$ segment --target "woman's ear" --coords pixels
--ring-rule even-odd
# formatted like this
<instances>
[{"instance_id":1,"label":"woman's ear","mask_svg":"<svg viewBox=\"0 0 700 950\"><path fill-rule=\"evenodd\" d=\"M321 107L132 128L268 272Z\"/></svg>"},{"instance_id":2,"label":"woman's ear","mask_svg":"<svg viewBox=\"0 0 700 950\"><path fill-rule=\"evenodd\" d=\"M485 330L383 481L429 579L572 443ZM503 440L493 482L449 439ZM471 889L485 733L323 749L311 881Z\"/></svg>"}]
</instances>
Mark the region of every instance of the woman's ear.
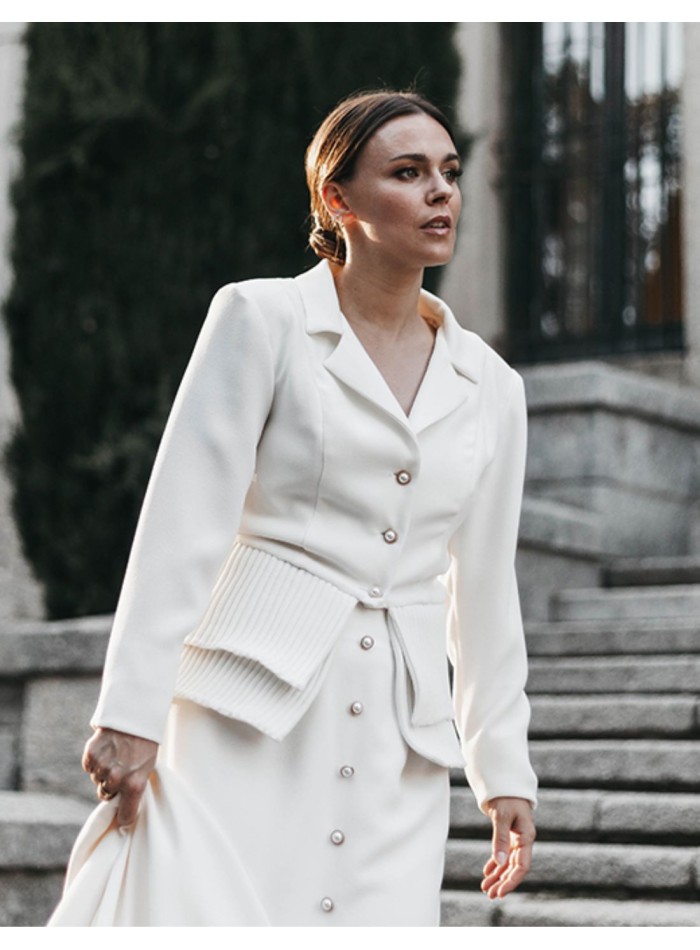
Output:
<instances>
[{"instance_id":1,"label":"woman's ear","mask_svg":"<svg viewBox=\"0 0 700 950\"><path fill-rule=\"evenodd\" d=\"M341 223L346 222L351 211L341 185L336 182L329 182L323 186L321 193L325 205L329 213L333 218Z\"/></svg>"}]
</instances>

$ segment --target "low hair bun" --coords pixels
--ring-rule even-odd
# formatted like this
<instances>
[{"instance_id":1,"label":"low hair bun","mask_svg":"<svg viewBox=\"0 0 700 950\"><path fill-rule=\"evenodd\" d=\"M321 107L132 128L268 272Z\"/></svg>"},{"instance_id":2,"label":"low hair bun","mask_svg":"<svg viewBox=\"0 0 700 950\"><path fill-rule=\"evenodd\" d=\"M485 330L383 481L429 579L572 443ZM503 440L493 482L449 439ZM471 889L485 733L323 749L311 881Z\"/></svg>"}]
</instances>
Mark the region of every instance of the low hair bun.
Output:
<instances>
[{"instance_id":1,"label":"low hair bun","mask_svg":"<svg viewBox=\"0 0 700 950\"><path fill-rule=\"evenodd\" d=\"M330 230L317 224L310 232L309 241L309 245L318 257L327 259L334 263L341 265L345 263L346 257L346 248L345 241L341 233L336 230Z\"/></svg>"}]
</instances>

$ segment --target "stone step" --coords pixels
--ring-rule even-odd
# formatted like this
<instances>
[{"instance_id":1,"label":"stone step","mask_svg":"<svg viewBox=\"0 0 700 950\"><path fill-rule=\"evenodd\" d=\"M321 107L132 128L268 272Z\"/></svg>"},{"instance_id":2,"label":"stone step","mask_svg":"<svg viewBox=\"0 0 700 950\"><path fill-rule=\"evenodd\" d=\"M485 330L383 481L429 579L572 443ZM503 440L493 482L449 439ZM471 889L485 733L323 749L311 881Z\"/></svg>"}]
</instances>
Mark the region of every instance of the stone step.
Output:
<instances>
[{"instance_id":1,"label":"stone step","mask_svg":"<svg viewBox=\"0 0 700 950\"><path fill-rule=\"evenodd\" d=\"M700 585L683 584L649 588L625 587L602 590L598 588L567 589L556 593L550 601L550 615L552 620L621 620L657 618L661 619L683 617L698 618L700 614Z\"/></svg>"},{"instance_id":2,"label":"stone step","mask_svg":"<svg viewBox=\"0 0 700 950\"><path fill-rule=\"evenodd\" d=\"M651 927L700 927L700 905L692 901L664 901L643 899L625 900L613 900L598 898L566 898L553 899L551 895L532 893L511 893L503 901L490 902L480 893L445 889L442 893L442 907L441 926L446 927Z\"/></svg>"},{"instance_id":3,"label":"stone step","mask_svg":"<svg viewBox=\"0 0 700 950\"><path fill-rule=\"evenodd\" d=\"M98 615L55 621L23 621L3 624L0 628L0 668L3 676L23 676L38 672L44 674L62 672L75 673L100 673L103 664L109 633L113 620L112 615Z\"/></svg>"},{"instance_id":4,"label":"stone step","mask_svg":"<svg viewBox=\"0 0 700 950\"><path fill-rule=\"evenodd\" d=\"M564 655L610 655L631 653L640 654L683 654L700 653L700 617L683 617L679 618L610 620L538 621L525 624L529 656Z\"/></svg>"},{"instance_id":5,"label":"stone step","mask_svg":"<svg viewBox=\"0 0 700 950\"><path fill-rule=\"evenodd\" d=\"M0 795L0 926L40 927L45 924L60 896L63 884L65 868L74 841L92 806L77 800L60 796L33 792L3 791Z\"/></svg>"},{"instance_id":6,"label":"stone step","mask_svg":"<svg viewBox=\"0 0 700 950\"><path fill-rule=\"evenodd\" d=\"M597 737L601 738L670 736L678 738L700 736L700 697L689 695L642 695L638 694L562 695L532 694L530 698L532 709L530 732L531 738L560 737Z\"/></svg>"},{"instance_id":7,"label":"stone step","mask_svg":"<svg viewBox=\"0 0 700 950\"><path fill-rule=\"evenodd\" d=\"M542 786L590 788L608 788L700 792L700 741L686 740L575 740L534 740L529 744L533 766Z\"/></svg>"},{"instance_id":8,"label":"stone step","mask_svg":"<svg viewBox=\"0 0 700 950\"><path fill-rule=\"evenodd\" d=\"M680 847L648 845L545 841L537 843L533 853L533 863L527 879L528 889L539 888L562 892L575 888L579 891L613 891L621 895L639 892L655 896L665 893L670 897L700 898L698 875L700 871L700 849L696 847ZM447 887L464 886L477 887L482 878L482 869L490 854L490 842L449 839L447 845L444 882Z\"/></svg>"},{"instance_id":9,"label":"stone step","mask_svg":"<svg viewBox=\"0 0 700 950\"><path fill-rule=\"evenodd\" d=\"M678 693L695 694L700 693L700 654L680 654L671 656L638 656L582 657L578 658L536 657L529 660L528 693Z\"/></svg>"},{"instance_id":10,"label":"stone step","mask_svg":"<svg viewBox=\"0 0 700 950\"><path fill-rule=\"evenodd\" d=\"M51 794L17 791L0 791L0 868L5 871L9 869L40 869L64 867L77 834L93 806L75 799Z\"/></svg>"},{"instance_id":11,"label":"stone step","mask_svg":"<svg viewBox=\"0 0 700 950\"><path fill-rule=\"evenodd\" d=\"M541 788L539 795L536 819L539 840L629 841L639 843L661 841L665 844L700 844L700 794L657 792L625 792L596 789L563 789ZM451 791L451 834L456 837L490 837L490 820L479 810L471 790L466 787L454 786Z\"/></svg>"},{"instance_id":12,"label":"stone step","mask_svg":"<svg viewBox=\"0 0 700 950\"><path fill-rule=\"evenodd\" d=\"M627 558L620 558L603 567L603 583L607 587L700 584L700 556L696 555L686 556Z\"/></svg>"}]
</instances>

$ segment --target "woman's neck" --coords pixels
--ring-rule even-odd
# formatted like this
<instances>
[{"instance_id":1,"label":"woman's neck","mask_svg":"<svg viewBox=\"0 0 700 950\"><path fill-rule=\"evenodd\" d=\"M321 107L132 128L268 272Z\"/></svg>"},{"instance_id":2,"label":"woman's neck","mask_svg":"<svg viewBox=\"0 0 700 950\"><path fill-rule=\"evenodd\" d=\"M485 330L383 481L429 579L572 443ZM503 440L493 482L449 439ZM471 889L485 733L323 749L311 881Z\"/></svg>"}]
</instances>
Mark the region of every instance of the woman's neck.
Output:
<instances>
[{"instance_id":1,"label":"woman's neck","mask_svg":"<svg viewBox=\"0 0 700 950\"><path fill-rule=\"evenodd\" d=\"M361 265L350 258L343 266L333 266L332 270L342 312L351 324L369 327L383 336L397 339L408 333L424 331L423 321L419 317L418 304L424 270L399 270L381 266Z\"/></svg>"}]
</instances>

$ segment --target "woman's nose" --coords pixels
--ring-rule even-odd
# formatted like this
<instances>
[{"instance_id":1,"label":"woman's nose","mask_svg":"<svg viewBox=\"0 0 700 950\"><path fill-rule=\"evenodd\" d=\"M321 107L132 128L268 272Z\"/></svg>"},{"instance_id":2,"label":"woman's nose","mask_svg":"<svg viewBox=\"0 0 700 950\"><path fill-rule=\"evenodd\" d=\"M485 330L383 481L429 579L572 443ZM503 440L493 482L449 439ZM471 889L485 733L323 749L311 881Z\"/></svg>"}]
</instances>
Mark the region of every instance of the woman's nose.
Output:
<instances>
[{"instance_id":1,"label":"woman's nose","mask_svg":"<svg viewBox=\"0 0 700 950\"><path fill-rule=\"evenodd\" d=\"M441 172L437 171L431 178L430 184L428 189L427 196L429 203L433 204L446 202L452 194L452 190L450 185L445 179Z\"/></svg>"}]
</instances>

